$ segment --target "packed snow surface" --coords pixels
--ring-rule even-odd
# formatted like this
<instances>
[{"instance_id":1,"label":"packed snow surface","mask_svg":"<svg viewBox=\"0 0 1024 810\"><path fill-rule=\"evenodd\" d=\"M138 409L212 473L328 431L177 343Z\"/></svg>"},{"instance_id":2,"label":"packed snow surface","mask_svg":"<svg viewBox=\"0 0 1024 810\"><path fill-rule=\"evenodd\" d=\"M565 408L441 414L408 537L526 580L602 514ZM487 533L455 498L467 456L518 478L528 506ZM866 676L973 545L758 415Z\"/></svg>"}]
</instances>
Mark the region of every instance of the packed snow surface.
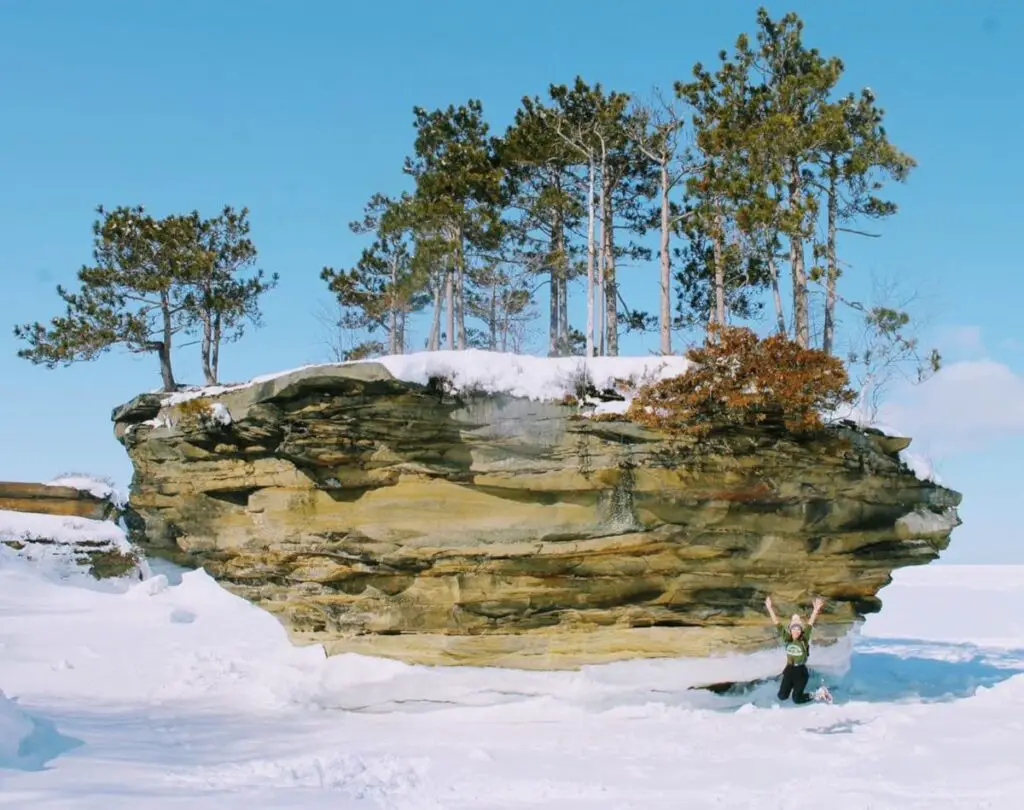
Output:
<instances>
[{"instance_id":1,"label":"packed snow surface","mask_svg":"<svg viewBox=\"0 0 1024 810\"><path fill-rule=\"evenodd\" d=\"M353 654L326 659L319 647L295 648L274 617L227 593L203 572L184 573L165 565L142 583L121 582L114 593L83 586L86 580L58 580L0 548L0 806L119 810L429 808L602 810L704 808L1018 808L1024 785L1018 749L1024 732L1024 568L934 566L901 571L882 595L885 604L826 677L837 699L834 705L776 706L771 682L743 694L718 696L688 685L757 666L745 659L636 661L555 673L417 667ZM765 652L770 669L781 669L782 651ZM820 649L812 652L812 669L825 661Z\"/></svg>"},{"instance_id":2,"label":"packed snow surface","mask_svg":"<svg viewBox=\"0 0 1024 810\"><path fill-rule=\"evenodd\" d=\"M692 362L681 356L613 357L572 357L550 358L472 349L459 351L439 351L387 356L370 360L345 363L311 365L257 377L243 384L202 387L179 392L164 398L163 404L171 405L202 396L212 396L266 382L297 371L315 368L326 369L360 363L380 363L397 379L425 385L431 377L442 376L450 380L456 390L477 390L537 400L558 400L569 394L574 394L577 380L586 377L599 389L613 387L615 379L630 380L641 384L679 375L689 369Z\"/></svg>"}]
</instances>

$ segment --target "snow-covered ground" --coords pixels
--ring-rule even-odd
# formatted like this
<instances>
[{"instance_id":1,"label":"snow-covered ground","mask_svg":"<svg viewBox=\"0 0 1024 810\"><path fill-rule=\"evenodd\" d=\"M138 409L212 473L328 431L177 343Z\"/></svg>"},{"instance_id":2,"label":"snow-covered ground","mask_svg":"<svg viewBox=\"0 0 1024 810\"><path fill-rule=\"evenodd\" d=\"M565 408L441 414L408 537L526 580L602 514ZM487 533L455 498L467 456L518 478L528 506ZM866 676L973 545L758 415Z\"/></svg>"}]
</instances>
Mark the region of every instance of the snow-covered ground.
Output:
<instances>
[{"instance_id":1,"label":"snow-covered ground","mask_svg":"<svg viewBox=\"0 0 1024 810\"><path fill-rule=\"evenodd\" d=\"M1024 568L938 567L905 570L884 593L884 613L871 618L854 644L844 673L829 676L837 703L775 707L770 683L742 697L687 690L701 668L687 661L640 661L559 673L417 667L354 655L325 660L319 648L293 648L275 619L223 590L202 572L181 574L166 566L144 583L122 583L116 592L96 590L83 578L60 580L3 548L0 564L0 806L115 810L313 808L627 809L690 808L1018 808L1024 788L1020 749L1024 725Z\"/></svg>"}]
</instances>

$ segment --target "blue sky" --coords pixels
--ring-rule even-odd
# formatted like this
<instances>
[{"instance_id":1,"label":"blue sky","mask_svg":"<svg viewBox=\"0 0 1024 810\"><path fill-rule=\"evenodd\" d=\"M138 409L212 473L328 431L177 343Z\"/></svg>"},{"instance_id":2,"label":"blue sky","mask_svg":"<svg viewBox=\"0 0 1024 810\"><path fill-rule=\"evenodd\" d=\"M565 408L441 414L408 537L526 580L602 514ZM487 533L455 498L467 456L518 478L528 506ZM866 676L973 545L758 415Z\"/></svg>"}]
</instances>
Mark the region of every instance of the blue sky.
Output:
<instances>
[{"instance_id":1,"label":"blue sky","mask_svg":"<svg viewBox=\"0 0 1024 810\"><path fill-rule=\"evenodd\" d=\"M402 189L401 160L412 147L412 106L438 107L479 97L495 131L503 131L522 95L543 94L550 82L571 82L576 75L640 95L688 76L694 61L710 62L753 24L757 3L653 3L634 15L612 0L528 0L500 9L481 2L220 2L139 3L128 0L5 0L0 5L0 271L4 284L0 310L0 480L44 480L64 470L94 471L127 483L131 466L110 432L111 407L159 384L155 360L110 353L94 363L50 371L18 359L10 325L57 314L56 283L73 284L75 272L89 257L94 206L143 203L155 213L248 205L263 268L281 273L281 285L265 302L266 327L223 351L222 376L230 380L327 359L315 313L329 301L318 270L352 262L363 243L345 228L373 192ZM1024 336L1019 311L1024 286L1016 238L1022 223L1024 115L1019 105L1019 43L1024 32L1024 6L1013 2L872 2L766 4L774 17L794 9L805 19L807 42L845 60L847 89L871 86L885 109L890 137L921 164L907 185L894 193L902 212L882 229L883 239L847 242L846 294L866 296L872 278L896 280L903 291L915 294L925 341L941 347L951 366L923 388L893 391L888 413L933 460L946 482L965 493L963 518L947 560L1024 562L1017 504L1024 450ZM626 296L634 306L653 306L656 268L642 265L623 272ZM179 379L200 379L194 348L177 358ZM656 346L654 338L627 338L623 353L644 353Z\"/></svg>"}]
</instances>

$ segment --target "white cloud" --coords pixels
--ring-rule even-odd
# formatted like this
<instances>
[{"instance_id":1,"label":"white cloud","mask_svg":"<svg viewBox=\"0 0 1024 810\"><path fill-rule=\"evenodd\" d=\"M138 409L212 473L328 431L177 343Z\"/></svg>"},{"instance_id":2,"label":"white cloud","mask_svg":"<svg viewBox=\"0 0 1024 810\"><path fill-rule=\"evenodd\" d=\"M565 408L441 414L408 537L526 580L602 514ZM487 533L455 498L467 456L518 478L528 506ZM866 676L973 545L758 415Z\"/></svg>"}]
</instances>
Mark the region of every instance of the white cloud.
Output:
<instances>
[{"instance_id":1,"label":"white cloud","mask_svg":"<svg viewBox=\"0 0 1024 810\"><path fill-rule=\"evenodd\" d=\"M943 368L925 383L915 386L907 386L896 392L891 400L883 404L879 413L879 421L891 425L914 438L917 447L940 458L956 453L981 450L1002 439L1024 436L1024 377L1006 365L990 359L957 361Z\"/></svg>"},{"instance_id":2,"label":"white cloud","mask_svg":"<svg viewBox=\"0 0 1024 810\"><path fill-rule=\"evenodd\" d=\"M937 339L944 354L951 355L959 359L984 357L986 353L981 327L968 325L949 327L942 329Z\"/></svg>"}]
</instances>

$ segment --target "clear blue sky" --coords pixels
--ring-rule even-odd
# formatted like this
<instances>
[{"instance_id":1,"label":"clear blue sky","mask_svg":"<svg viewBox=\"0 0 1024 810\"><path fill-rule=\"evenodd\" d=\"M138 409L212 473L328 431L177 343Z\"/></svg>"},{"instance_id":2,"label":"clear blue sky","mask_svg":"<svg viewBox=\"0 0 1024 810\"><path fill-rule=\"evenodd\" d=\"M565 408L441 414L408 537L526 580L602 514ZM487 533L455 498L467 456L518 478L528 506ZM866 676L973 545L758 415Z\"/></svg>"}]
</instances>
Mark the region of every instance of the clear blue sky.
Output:
<instances>
[{"instance_id":1,"label":"clear blue sky","mask_svg":"<svg viewBox=\"0 0 1024 810\"><path fill-rule=\"evenodd\" d=\"M222 375L229 380L326 359L314 313L329 300L317 273L324 264L345 265L356 259L361 243L345 227L372 193L402 188L401 162L412 146L411 110L480 98L496 132L504 129L522 95L543 94L550 82L571 82L577 73L615 89L642 93L687 77L695 60L709 62L742 31L752 31L757 3L650 2L627 14L626 4L609 0L529 0L500 8L483 2L211 2L139 3L132 0L4 0L0 5L0 270L0 479L40 480L69 469L107 474L127 485L131 466L110 432L109 409L159 382L154 359L110 354L91 364L49 371L16 358L10 325L57 314L56 283L72 284L79 265L88 261L94 206L142 203L156 213L248 205L263 268L281 272L281 287L265 301L266 328L224 351ZM1024 219L1019 47L1024 29L1024 4L954 0L933 3L855 2L767 4L774 17L794 9L805 19L807 42L846 61L848 89L869 85L888 112L889 135L921 165L897 198L903 210L884 230L884 238L848 244L847 294L863 294L871 274L898 279L903 289L919 292L929 340L964 365L940 387L902 394L904 422L928 411L918 446L935 455L944 480L965 493L964 526L956 532L949 561L1024 561L1018 505L1024 437L1024 359L1019 233ZM651 306L655 295L654 267L638 267L622 277L630 304ZM192 348L177 359L179 377L194 381L200 377ZM655 342L630 338L623 353L647 352Z\"/></svg>"}]
</instances>

